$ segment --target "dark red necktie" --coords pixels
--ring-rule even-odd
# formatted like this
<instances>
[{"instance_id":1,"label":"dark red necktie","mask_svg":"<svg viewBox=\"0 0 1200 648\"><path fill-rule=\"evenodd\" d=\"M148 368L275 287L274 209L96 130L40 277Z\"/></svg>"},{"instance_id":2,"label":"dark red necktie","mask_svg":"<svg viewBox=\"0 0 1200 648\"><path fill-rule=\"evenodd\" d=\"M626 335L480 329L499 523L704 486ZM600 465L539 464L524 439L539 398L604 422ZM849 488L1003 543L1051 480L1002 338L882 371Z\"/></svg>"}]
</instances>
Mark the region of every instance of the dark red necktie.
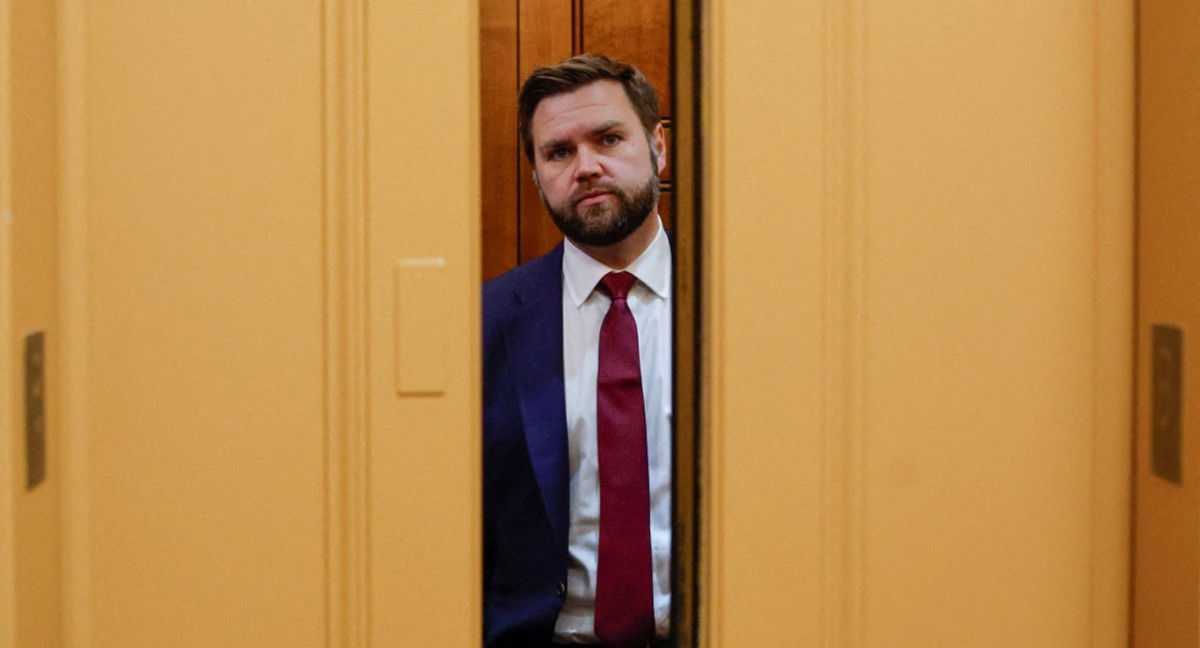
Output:
<instances>
[{"instance_id":1,"label":"dark red necktie","mask_svg":"<svg viewBox=\"0 0 1200 648\"><path fill-rule=\"evenodd\" d=\"M613 300L600 329L597 401L597 431L600 495L600 524L595 611L595 631L597 636L608 648L629 648L646 645L654 632L646 426L636 323L625 298L636 279L632 274L610 272L600 282Z\"/></svg>"}]
</instances>

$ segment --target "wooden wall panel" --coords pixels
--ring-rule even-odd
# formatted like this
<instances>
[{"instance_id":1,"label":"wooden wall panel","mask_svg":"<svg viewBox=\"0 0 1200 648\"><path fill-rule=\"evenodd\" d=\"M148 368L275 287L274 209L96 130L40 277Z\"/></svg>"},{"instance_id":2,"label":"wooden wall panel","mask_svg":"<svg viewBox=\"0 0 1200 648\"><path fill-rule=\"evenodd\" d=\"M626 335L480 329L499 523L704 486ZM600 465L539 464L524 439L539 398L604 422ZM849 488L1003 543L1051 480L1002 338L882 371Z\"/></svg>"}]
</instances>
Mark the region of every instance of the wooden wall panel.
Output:
<instances>
[{"instance_id":1,"label":"wooden wall panel","mask_svg":"<svg viewBox=\"0 0 1200 648\"><path fill-rule=\"evenodd\" d=\"M674 190L671 172L673 151L671 133L674 97L672 70L673 17L671 0L579 0L578 52L597 52L632 63L638 67L659 93L660 110L667 133L668 165L661 177L663 183L659 211L666 226L671 227L671 195Z\"/></svg>"},{"instance_id":2,"label":"wooden wall panel","mask_svg":"<svg viewBox=\"0 0 1200 648\"><path fill-rule=\"evenodd\" d=\"M572 3L559 0L520 0L519 57L520 81L524 80L535 67L553 64L576 53ZM533 168L522 151L518 175L519 189L520 228L519 259L524 262L548 252L562 239L562 235L553 223L532 180Z\"/></svg>"},{"instance_id":3,"label":"wooden wall panel","mask_svg":"<svg viewBox=\"0 0 1200 648\"><path fill-rule=\"evenodd\" d=\"M482 224L482 270L484 279L494 277L518 263L518 194L525 179L519 176L522 156L517 131L517 96L521 79L518 68L518 0L487 0L480 3L481 140L485 143L482 147L482 195L486 197L483 203Z\"/></svg>"},{"instance_id":4,"label":"wooden wall panel","mask_svg":"<svg viewBox=\"0 0 1200 648\"><path fill-rule=\"evenodd\" d=\"M552 64L575 53L574 16L571 3L560 0L519 0L519 27L517 48L519 52L519 63L518 72L520 80L524 80L535 67Z\"/></svg>"},{"instance_id":5,"label":"wooden wall panel","mask_svg":"<svg viewBox=\"0 0 1200 648\"><path fill-rule=\"evenodd\" d=\"M673 99L671 70L672 24L671 0L581 0L581 40L576 50L580 52L597 52L632 63L639 68L659 93L662 115L669 118L672 114Z\"/></svg>"},{"instance_id":6,"label":"wooden wall panel","mask_svg":"<svg viewBox=\"0 0 1200 648\"><path fill-rule=\"evenodd\" d=\"M1200 164L1200 76L1200 11L1195 4L1142 0L1138 5L1138 231L1137 413L1133 647L1138 648L1192 648L1200 644L1200 393L1194 378L1200 375L1200 233L1200 188L1195 179ZM1181 444L1182 483L1176 484L1155 474L1153 464L1155 361L1153 327L1158 324L1179 328L1183 335Z\"/></svg>"}]
</instances>

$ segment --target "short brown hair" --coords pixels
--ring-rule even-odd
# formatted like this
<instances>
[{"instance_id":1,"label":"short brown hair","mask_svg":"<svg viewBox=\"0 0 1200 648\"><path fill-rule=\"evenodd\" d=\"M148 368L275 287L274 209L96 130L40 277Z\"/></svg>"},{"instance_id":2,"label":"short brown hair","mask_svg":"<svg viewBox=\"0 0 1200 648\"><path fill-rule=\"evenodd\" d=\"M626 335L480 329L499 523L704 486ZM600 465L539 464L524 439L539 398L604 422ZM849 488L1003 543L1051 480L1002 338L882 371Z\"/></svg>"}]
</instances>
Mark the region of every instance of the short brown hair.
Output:
<instances>
[{"instance_id":1,"label":"short brown hair","mask_svg":"<svg viewBox=\"0 0 1200 648\"><path fill-rule=\"evenodd\" d=\"M600 54L582 54L564 60L553 66L541 67L534 70L522 85L519 95L518 129L526 155L530 162L534 162L534 150L532 128L533 115L540 102L548 97L569 92L599 80L613 80L621 83L632 106L649 138L660 119L657 93L639 70L632 65Z\"/></svg>"}]
</instances>

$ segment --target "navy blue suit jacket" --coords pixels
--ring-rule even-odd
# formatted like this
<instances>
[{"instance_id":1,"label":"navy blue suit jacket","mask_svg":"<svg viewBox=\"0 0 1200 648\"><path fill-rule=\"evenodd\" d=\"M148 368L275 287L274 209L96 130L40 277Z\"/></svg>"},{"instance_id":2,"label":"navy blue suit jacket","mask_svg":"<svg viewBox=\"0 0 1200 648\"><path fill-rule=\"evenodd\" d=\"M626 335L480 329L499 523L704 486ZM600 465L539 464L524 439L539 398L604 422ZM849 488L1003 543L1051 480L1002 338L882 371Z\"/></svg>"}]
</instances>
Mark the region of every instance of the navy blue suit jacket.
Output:
<instances>
[{"instance_id":1,"label":"navy blue suit jacket","mask_svg":"<svg viewBox=\"0 0 1200 648\"><path fill-rule=\"evenodd\" d=\"M484 643L487 648L526 648L548 644L564 600L568 560L568 531L569 469L563 371L562 284L562 243L551 252L483 284L484 583Z\"/></svg>"}]
</instances>

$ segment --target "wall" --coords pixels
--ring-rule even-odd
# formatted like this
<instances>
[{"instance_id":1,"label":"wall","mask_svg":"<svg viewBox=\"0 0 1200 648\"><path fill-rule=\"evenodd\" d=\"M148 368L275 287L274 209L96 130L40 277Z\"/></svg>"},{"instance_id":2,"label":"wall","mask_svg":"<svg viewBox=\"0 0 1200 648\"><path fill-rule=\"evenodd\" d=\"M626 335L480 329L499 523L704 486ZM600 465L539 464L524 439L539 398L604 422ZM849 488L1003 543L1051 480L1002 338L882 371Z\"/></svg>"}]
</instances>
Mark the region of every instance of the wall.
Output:
<instances>
[{"instance_id":1,"label":"wall","mask_svg":"<svg viewBox=\"0 0 1200 648\"><path fill-rule=\"evenodd\" d=\"M706 460L707 645L885 646L1117 647L1126 645L1132 216L1132 8L1129 2L902 3L898 2L712 2L707 21L706 264Z\"/></svg>"},{"instance_id":2,"label":"wall","mask_svg":"<svg viewBox=\"0 0 1200 648\"><path fill-rule=\"evenodd\" d=\"M55 405L61 396L57 347L61 334L58 305L57 90L57 19L54 3L14 0L0 5L6 19L8 37L1 38L7 75L0 97L6 103L0 139L7 140L0 168L6 177L0 226L4 231L0 262L8 268L0 282L7 305L2 332L4 385L0 441L3 445L3 495L12 514L0 517L8 541L0 541L5 565L11 565L11 582L4 585L12 600L11 615L0 616L0 623L12 644L38 648L61 646L61 553L60 494L63 484L60 456L63 429ZM31 489L27 488L24 349L26 335L42 331L46 344L46 369L45 480Z\"/></svg>"},{"instance_id":3,"label":"wall","mask_svg":"<svg viewBox=\"0 0 1200 648\"><path fill-rule=\"evenodd\" d=\"M1200 160L1200 111L1196 102L1200 87L1195 71L1200 63L1200 12L1192 4L1142 0L1138 7L1138 124L1137 387L1133 622L1134 648L1180 648L1200 645L1200 490L1196 478L1200 449L1196 412L1200 411L1200 392L1188 383L1200 372L1196 343L1200 328L1200 303L1196 298L1200 274L1196 173ZM1153 440L1164 421L1175 421L1180 447L1179 484L1161 477L1153 471ZM1178 411L1168 406L1156 412L1156 368L1174 364L1183 379ZM1158 354L1154 347L1154 325L1172 326L1182 333L1182 356L1175 360Z\"/></svg>"}]
</instances>

